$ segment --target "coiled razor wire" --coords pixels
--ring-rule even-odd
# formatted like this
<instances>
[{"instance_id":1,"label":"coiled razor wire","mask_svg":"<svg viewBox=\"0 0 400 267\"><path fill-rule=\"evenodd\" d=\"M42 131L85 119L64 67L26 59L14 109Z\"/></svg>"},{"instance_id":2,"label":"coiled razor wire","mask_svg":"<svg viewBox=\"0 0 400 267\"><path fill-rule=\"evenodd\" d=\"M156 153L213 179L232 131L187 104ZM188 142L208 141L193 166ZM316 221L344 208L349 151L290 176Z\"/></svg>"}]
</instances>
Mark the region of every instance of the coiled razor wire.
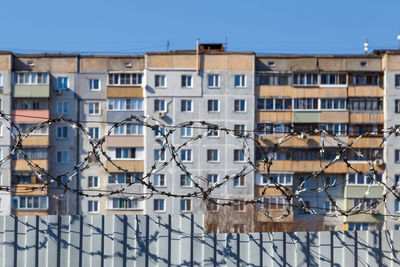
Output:
<instances>
[{"instance_id":1,"label":"coiled razor wire","mask_svg":"<svg viewBox=\"0 0 400 267\"><path fill-rule=\"evenodd\" d=\"M13 140L10 152L0 160L0 167L19 153L40 182L37 186L24 186L24 192L39 191L43 194L56 199L61 198L68 192L85 197L97 198L117 195L130 199L148 200L154 196L164 196L174 198L194 198L201 199L208 204L227 206L253 205L272 221L278 221L292 214L295 208L305 213L335 217L369 213L383 203L387 215L396 220L398 216L390 212L387 203L388 196L392 195L394 199L400 201L398 184L389 185L389 176L385 182L376 178L378 171L375 166L374 162L389 137L395 134L400 134L400 129L393 127L384 130L380 133L376 131L363 133L347 143L337 135L324 129L317 129L309 131L299 131L295 130L285 134L272 146L267 146L259 141L257 134L259 129L243 131L231 129L205 121L190 121L177 124L172 126L149 116L139 116L133 115L119 122L114 122L105 135L100 138L93 138L81 122L60 117L33 124L27 131L21 131L17 123L8 115L0 112L0 118L8 123L7 127ZM61 174L54 176L40 166L23 151L23 142L36 131L56 124L64 124L79 131L89 140L90 148L85 158L71 169ZM244 152L244 165L232 175L227 174L217 182L208 183L208 178L192 174L179 156L179 151L188 145L209 135L213 131L219 131L234 139L241 145ZM168 161L154 161L147 172L141 177L135 177L126 169L118 165L116 161L109 156L103 146L107 137L111 135L116 128L125 126L127 124L137 124L147 128L154 132L158 131L160 137L160 153L169 153ZM274 162L273 157L271 153L292 139L301 138L309 135L318 136L322 139L319 149L319 169L306 176L298 186L281 184L273 178L271 168ZM338 205L338 201L327 191L340 185L336 182L327 184L319 188L306 188L305 183L309 180L320 177L325 181L327 169L342 161L355 173L369 178L371 182L367 185L363 197L352 207L345 209ZM72 187L71 183L78 177L77 173L82 173L94 164L98 164L107 174L111 173L102 157L119 171L126 175L130 182L123 185L116 180L119 187L115 191L107 190L77 189ZM250 173L258 174L266 182L258 196L254 199L240 199L215 197L211 194L224 185ZM193 191L184 194L163 190L155 186L150 178L173 164L188 177L193 185ZM377 137L383 135L382 139L375 151L372 159L368 159L353 147L361 139L367 137ZM306 192L324 193L331 206L329 212L323 207L309 207L303 197ZM173 134L183 127L189 127L203 129L202 133L189 138L184 143L177 145L171 141ZM278 216L274 215L276 210L269 207L265 200L269 188L274 188L279 191L284 199L285 204L278 204L282 208ZM349 151L354 152L360 158L364 158L369 167L367 172L358 171L346 156ZM323 163L327 137L337 143L338 151L333 160ZM367 207L361 208L366 202L373 186L377 185L383 188L382 198L376 200ZM150 192L137 193L133 194L126 191L129 187L140 184ZM0 190L15 192L17 188L13 185L1 185ZM48 190L55 181L59 186L55 193ZM253 146L261 159L253 160L255 151L251 151ZM165 131L159 131L161 127Z\"/></svg>"}]
</instances>

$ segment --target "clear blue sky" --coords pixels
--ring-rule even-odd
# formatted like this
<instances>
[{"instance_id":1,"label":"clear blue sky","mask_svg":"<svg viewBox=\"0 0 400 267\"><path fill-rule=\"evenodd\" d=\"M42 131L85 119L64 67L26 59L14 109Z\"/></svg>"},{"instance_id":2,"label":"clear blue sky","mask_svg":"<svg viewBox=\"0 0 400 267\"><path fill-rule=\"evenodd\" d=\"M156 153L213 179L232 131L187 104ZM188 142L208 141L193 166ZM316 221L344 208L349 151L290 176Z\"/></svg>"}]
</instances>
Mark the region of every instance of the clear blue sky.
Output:
<instances>
[{"instance_id":1,"label":"clear blue sky","mask_svg":"<svg viewBox=\"0 0 400 267\"><path fill-rule=\"evenodd\" d=\"M400 32L400 0L363 1L359 0L338 0L334 1L320 0L205 0L201 1L187 0L146 0L142 1L132 0L70 0L66 1L52 0L2 0L0 22L2 26L0 36L0 49L23 53L56 52L102 53L111 54L143 53L147 51L165 51L170 40L170 49L194 49L197 37L202 42L225 42L226 37L229 51L254 51L258 53L308 53L339 54L362 53L364 40L368 39L370 49L399 48L399 42L396 37Z\"/></svg>"}]
</instances>

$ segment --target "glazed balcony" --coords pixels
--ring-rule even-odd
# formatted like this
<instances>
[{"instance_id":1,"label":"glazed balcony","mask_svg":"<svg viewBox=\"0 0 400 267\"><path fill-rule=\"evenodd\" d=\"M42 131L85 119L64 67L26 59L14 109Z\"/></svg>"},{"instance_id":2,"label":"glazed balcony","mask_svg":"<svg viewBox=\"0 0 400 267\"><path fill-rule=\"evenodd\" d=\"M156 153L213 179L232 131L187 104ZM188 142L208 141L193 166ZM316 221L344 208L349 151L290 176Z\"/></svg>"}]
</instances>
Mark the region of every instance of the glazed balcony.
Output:
<instances>
[{"instance_id":1,"label":"glazed balcony","mask_svg":"<svg viewBox=\"0 0 400 267\"><path fill-rule=\"evenodd\" d=\"M30 85L22 84L14 84L12 92L12 96L16 98L49 98L50 96L50 85L48 84L33 84L35 85L29 84Z\"/></svg>"}]
</instances>

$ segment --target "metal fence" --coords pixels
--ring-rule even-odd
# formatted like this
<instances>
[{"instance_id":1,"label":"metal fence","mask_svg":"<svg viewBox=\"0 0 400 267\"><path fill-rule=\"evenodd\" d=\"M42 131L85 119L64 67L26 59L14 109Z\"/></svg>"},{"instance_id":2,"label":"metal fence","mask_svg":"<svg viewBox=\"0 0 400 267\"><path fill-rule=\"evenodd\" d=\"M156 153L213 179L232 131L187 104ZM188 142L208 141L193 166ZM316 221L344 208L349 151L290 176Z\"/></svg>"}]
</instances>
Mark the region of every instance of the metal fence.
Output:
<instances>
[{"instance_id":1,"label":"metal fence","mask_svg":"<svg viewBox=\"0 0 400 267\"><path fill-rule=\"evenodd\" d=\"M102 266L106 267L111 266L400 266L400 231L321 232L214 234L204 233L203 224L203 216L184 215L138 216L110 215L99 215L95 216L0 216L0 266Z\"/></svg>"}]
</instances>

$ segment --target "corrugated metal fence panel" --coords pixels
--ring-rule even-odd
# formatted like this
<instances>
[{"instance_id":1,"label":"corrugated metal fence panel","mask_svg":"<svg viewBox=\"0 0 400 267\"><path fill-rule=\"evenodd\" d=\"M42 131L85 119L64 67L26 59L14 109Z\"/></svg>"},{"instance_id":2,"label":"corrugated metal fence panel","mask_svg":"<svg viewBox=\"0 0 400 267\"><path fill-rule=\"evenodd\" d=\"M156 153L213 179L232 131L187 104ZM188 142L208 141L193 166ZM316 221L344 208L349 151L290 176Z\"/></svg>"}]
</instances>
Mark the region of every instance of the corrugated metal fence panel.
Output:
<instances>
[{"instance_id":1,"label":"corrugated metal fence panel","mask_svg":"<svg viewBox=\"0 0 400 267\"><path fill-rule=\"evenodd\" d=\"M0 266L43 266L47 267L70 266L108 267L147 266L319 266L400 266L400 231L321 232L273 233L223 234L204 233L202 216L183 215L177 216L164 215L151 216L98 215L97 216L0 216Z\"/></svg>"}]
</instances>

